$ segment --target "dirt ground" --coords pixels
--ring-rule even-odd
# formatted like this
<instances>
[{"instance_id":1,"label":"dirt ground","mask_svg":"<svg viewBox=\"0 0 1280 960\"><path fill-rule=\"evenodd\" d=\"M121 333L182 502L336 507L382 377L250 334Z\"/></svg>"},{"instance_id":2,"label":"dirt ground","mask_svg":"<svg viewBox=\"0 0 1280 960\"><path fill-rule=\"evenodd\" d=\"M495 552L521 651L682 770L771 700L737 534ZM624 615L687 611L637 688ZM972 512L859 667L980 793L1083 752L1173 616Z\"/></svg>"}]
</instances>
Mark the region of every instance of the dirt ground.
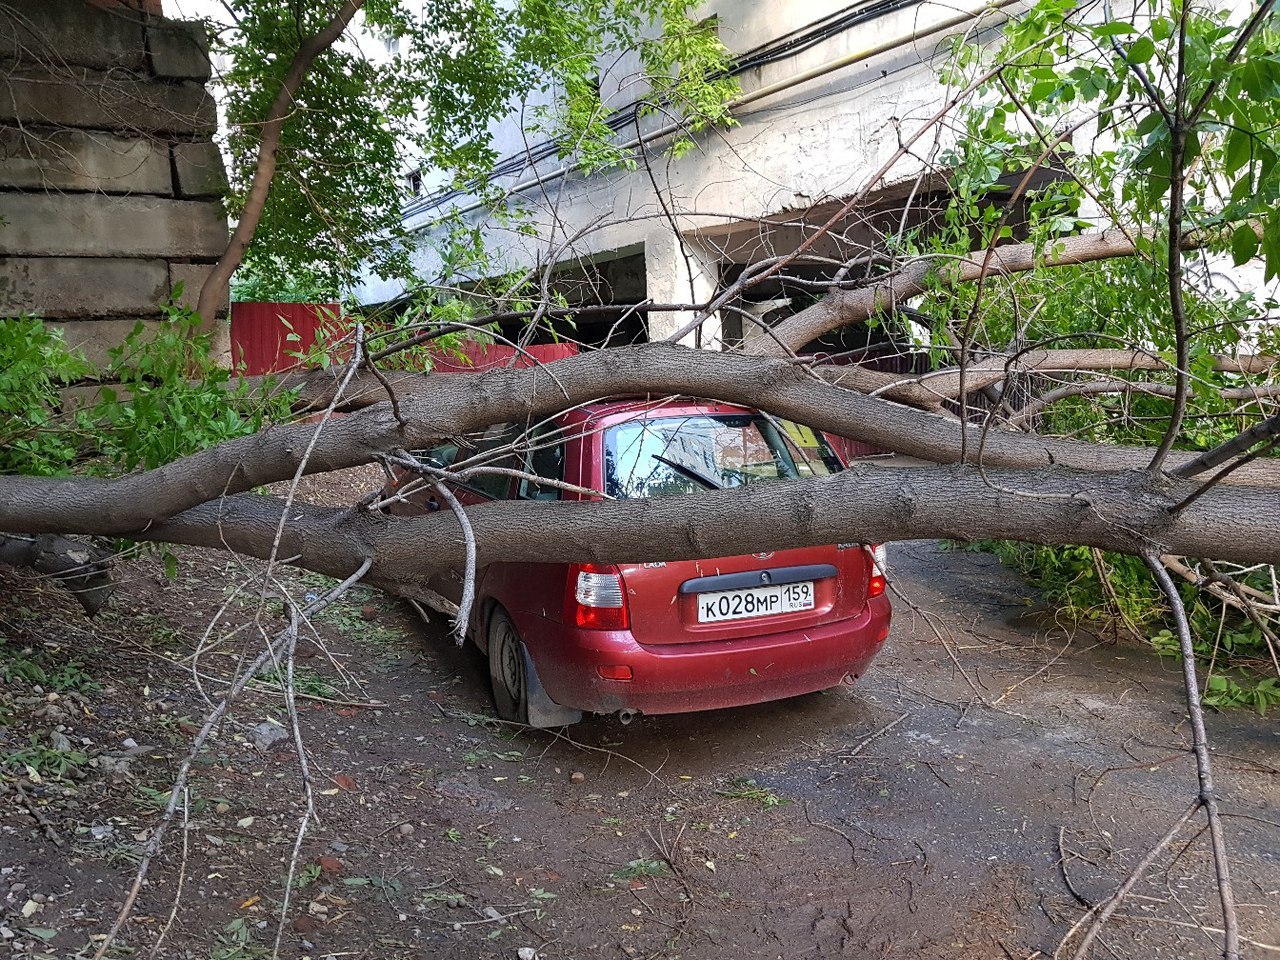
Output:
<instances>
[{"instance_id":1,"label":"dirt ground","mask_svg":"<svg viewBox=\"0 0 1280 960\"><path fill-rule=\"evenodd\" d=\"M298 658L301 722L319 820L302 839L280 947L281 957L434 958L819 957L1024 958L1049 955L1090 905L1106 897L1189 804L1196 789L1177 663L1058 628L1031 607L1019 580L990 557L916 541L891 548L897 619L887 648L858 687L751 708L634 721L596 717L557 735L493 723L482 660L396 602L362 590L324 614ZM110 610L91 623L54 587L12 576L0 582L0 835L0 957L90 957L117 913L176 771L208 709L192 673L210 698L258 639L247 633L211 645L193 660L212 614L225 602L235 622L251 622L255 599L233 595L251 572L233 558L187 549L171 580L160 557L141 557L124 566L125 583ZM304 796L298 756L283 727L284 700L268 685L245 699L197 761L184 809L110 956L240 960L271 955ZM1209 717L1247 955L1273 955L1280 945L1280 722L1235 711ZM1156 862L1095 948L1097 957L1213 957L1220 918L1201 821L1194 821ZM324 587L321 579L295 574L277 586L299 596Z\"/></svg>"}]
</instances>

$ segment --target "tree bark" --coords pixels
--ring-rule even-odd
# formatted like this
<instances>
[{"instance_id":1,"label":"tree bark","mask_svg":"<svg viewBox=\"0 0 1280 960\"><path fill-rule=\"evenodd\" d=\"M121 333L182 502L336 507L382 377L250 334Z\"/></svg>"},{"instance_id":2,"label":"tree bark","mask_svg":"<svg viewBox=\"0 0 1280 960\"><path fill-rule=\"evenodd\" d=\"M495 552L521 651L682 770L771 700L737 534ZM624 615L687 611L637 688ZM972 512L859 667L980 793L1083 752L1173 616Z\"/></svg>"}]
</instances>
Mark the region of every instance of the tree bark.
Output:
<instances>
[{"instance_id":1,"label":"tree bark","mask_svg":"<svg viewBox=\"0 0 1280 960\"><path fill-rule=\"evenodd\" d=\"M0 565L29 568L42 575L50 577L73 594L88 616L93 617L109 599L116 588L109 569L110 553L87 544L56 535L24 536L0 534Z\"/></svg>"},{"instance_id":2,"label":"tree bark","mask_svg":"<svg viewBox=\"0 0 1280 960\"><path fill-rule=\"evenodd\" d=\"M1044 267L1071 266L1135 255L1136 251L1131 237L1115 228L1067 237L1047 249L1032 243L1013 244L997 248L989 257L986 250L958 258L923 258L905 265L903 269L867 286L846 290L833 290L819 302L794 315L774 328L774 337L754 340L749 350L760 354L780 356L788 350L799 351L808 343L842 326L858 323L938 287L951 287L985 278L1007 276ZM1197 249L1207 241L1205 233L1188 231L1181 239L1181 249Z\"/></svg>"},{"instance_id":3,"label":"tree bark","mask_svg":"<svg viewBox=\"0 0 1280 960\"><path fill-rule=\"evenodd\" d=\"M987 468L1034 468L1054 466L1083 470L1139 469L1149 463L1149 449L1056 440L995 428L988 430L826 384L795 363L767 358L711 353L665 344L647 344L567 358L547 366L463 376L444 374L418 375L419 388L400 402L401 424L385 403L328 423L312 446L315 425L280 426L221 444L159 468L114 479L0 476L0 529L26 533L58 532L133 537L151 525L206 502L292 477L305 460L305 474L368 464L381 452L429 447L442 439L503 422L536 422L572 406L610 396L694 395L754 406L813 427L937 463L952 463L960 460L962 433L972 454ZM1259 459L1230 475L1232 484L1280 484L1280 463ZM1191 459L1190 454L1174 454L1171 467Z\"/></svg>"},{"instance_id":4,"label":"tree bark","mask_svg":"<svg viewBox=\"0 0 1280 960\"><path fill-rule=\"evenodd\" d=\"M337 41L365 0L344 0L341 7L324 29L315 35L302 41L287 70L284 78L262 124L261 139L253 178L235 230L226 249L202 285L197 304L197 311L206 329L212 325L221 295L252 242L267 202L277 166L277 155L285 123L293 109L297 91L316 58Z\"/></svg>"},{"instance_id":5,"label":"tree bark","mask_svg":"<svg viewBox=\"0 0 1280 960\"><path fill-rule=\"evenodd\" d=\"M1174 516L1168 508L1195 484L1155 482L1141 467L1126 471L1090 472L1052 468L1032 470L981 470L975 467L887 467L858 465L828 478L775 482L674 498L588 502L498 502L468 509L479 565L495 562L634 562L701 558L839 542L881 542L930 537L959 539L1006 538L1045 544L1080 544L1137 555L1146 549L1185 555L1212 555L1238 562L1280 561L1280 519L1273 489L1224 485L1211 489L1188 510ZM403 596L419 596L428 572L464 566L466 539L452 513L443 512L407 517L294 503L279 548L280 555L296 556L298 565L336 577L346 576L366 559L374 559L366 581ZM197 507L139 533L141 539L223 548L262 558L270 552L284 502L274 498L243 494Z\"/></svg>"}]
</instances>

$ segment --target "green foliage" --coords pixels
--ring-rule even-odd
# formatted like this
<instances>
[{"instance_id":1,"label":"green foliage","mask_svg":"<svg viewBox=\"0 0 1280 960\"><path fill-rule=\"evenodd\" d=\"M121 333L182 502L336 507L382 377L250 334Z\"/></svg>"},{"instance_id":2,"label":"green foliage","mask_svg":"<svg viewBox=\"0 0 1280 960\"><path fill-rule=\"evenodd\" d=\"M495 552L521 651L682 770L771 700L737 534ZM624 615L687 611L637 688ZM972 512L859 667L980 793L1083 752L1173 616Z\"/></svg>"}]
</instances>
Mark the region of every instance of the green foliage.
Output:
<instances>
[{"instance_id":1,"label":"green foliage","mask_svg":"<svg viewBox=\"0 0 1280 960\"><path fill-rule=\"evenodd\" d=\"M30 686L38 686L47 692L89 691L97 689L98 685L86 671L84 662L73 657L63 657L47 650L13 646L0 633L0 681L7 685L20 683Z\"/></svg>"},{"instance_id":2,"label":"green foliage","mask_svg":"<svg viewBox=\"0 0 1280 960\"><path fill-rule=\"evenodd\" d=\"M91 373L89 364L68 349L59 331L45 326L40 320L24 316L0 321L0 473L57 474L64 472L76 461L81 443L80 430L87 425L84 418L71 413L69 423L64 417L62 389Z\"/></svg>"},{"instance_id":3,"label":"green foliage","mask_svg":"<svg viewBox=\"0 0 1280 960\"><path fill-rule=\"evenodd\" d=\"M25 745L0 751L0 773L23 776L36 783L46 780L61 780L78 771L88 763L88 755L82 751L67 748L66 742L60 747L51 742L46 743L41 734L32 732L27 736Z\"/></svg>"},{"instance_id":4,"label":"green foliage","mask_svg":"<svg viewBox=\"0 0 1280 960\"><path fill-rule=\"evenodd\" d=\"M75 472L102 475L158 466L224 440L256 432L268 421L288 415L288 396L272 395L269 383L255 388L241 382L232 383L230 371L218 366L210 355L210 337L199 331L199 319L188 309L169 303L164 323L152 328L139 323L120 346L109 351L109 361L98 371L67 347L61 336L38 320L24 317L2 321L4 336L0 336L0 473L55 475ZM76 395L66 393L73 384L80 389Z\"/></svg>"},{"instance_id":5,"label":"green foliage","mask_svg":"<svg viewBox=\"0 0 1280 960\"><path fill-rule=\"evenodd\" d=\"M759 785L756 780L744 777L733 777L723 789L715 790L718 795L734 799L751 801L759 804L764 810L784 805L789 802L786 798L780 796Z\"/></svg>"},{"instance_id":6,"label":"green foliage","mask_svg":"<svg viewBox=\"0 0 1280 960\"><path fill-rule=\"evenodd\" d=\"M490 140L491 129L519 98L533 93L545 106L537 110L536 129L559 139L563 153L591 171L631 161L613 144L616 135L598 76L602 64L637 49L650 86L646 109L683 119L691 132L728 119L725 103L736 91L714 21L692 21L687 0L434 0L418 5L399 0L369 0L356 24L386 43L388 56L373 58L359 48L358 31L321 53L302 81L284 126L273 184L241 284L287 287L282 278L337 291L349 286L364 268L382 277L412 278L411 243L400 218L406 157L461 184L485 178L497 159ZM233 64L223 73L232 159L230 213L239 217L250 193L263 122L303 39L318 34L340 6L335 0L304 4L288 0L230 0L236 27L219 33L218 48Z\"/></svg>"},{"instance_id":7,"label":"green foliage","mask_svg":"<svg viewBox=\"0 0 1280 960\"><path fill-rule=\"evenodd\" d=\"M1095 630L1112 629L1147 639L1161 656L1181 657L1181 650L1169 616L1168 605L1141 558L1078 547L1050 547L1006 541L979 541L971 547L994 553L1037 587L1060 621L1084 624ZM1191 622L1196 658L1208 671L1203 697L1206 705L1214 707L1247 706L1263 714L1280 702L1280 679L1271 676L1258 680L1255 674L1271 665L1266 637L1244 614L1227 608L1189 584L1181 584L1181 594ZM1264 578L1254 575L1253 586L1263 588Z\"/></svg>"},{"instance_id":8,"label":"green foliage","mask_svg":"<svg viewBox=\"0 0 1280 960\"><path fill-rule=\"evenodd\" d=\"M216 936L214 945L210 955L210 960L258 960L272 956L273 951L269 947L255 945L252 926L244 917L237 917L225 926Z\"/></svg>"},{"instance_id":9,"label":"green foliage","mask_svg":"<svg viewBox=\"0 0 1280 960\"><path fill-rule=\"evenodd\" d=\"M321 275L313 271L291 269L276 257L264 254L255 256L247 266L243 266L234 273L231 285L231 299L237 302L298 303L316 304L331 303L338 299L337 290Z\"/></svg>"}]
</instances>

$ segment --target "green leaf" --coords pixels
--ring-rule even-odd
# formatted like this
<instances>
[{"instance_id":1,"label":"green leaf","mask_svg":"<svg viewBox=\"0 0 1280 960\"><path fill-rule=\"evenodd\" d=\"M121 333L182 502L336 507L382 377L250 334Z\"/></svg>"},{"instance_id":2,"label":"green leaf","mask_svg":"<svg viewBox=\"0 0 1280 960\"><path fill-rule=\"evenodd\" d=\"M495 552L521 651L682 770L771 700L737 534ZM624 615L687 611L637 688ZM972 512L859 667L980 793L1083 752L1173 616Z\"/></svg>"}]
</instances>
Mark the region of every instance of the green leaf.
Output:
<instances>
[{"instance_id":1,"label":"green leaf","mask_svg":"<svg viewBox=\"0 0 1280 960\"><path fill-rule=\"evenodd\" d=\"M1137 28L1130 24L1119 21L1115 21L1095 26L1091 30L1094 36L1100 39L1106 39L1131 34L1137 32Z\"/></svg>"},{"instance_id":2,"label":"green leaf","mask_svg":"<svg viewBox=\"0 0 1280 960\"><path fill-rule=\"evenodd\" d=\"M1249 225L1242 225L1233 232L1231 240L1231 248L1234 265L1239 266L1253 259L1258 250L1259 242L1253 227Z\"/></svg>"},{"instance_id":3,"label":"green leaf","mask_svg":"<svg viewBox=\"0 0 1280 960\"><path fill-rule=\"evenodd\" d=\"M1154 55L1156 50L1154 42L1149 36L1142 36L1132 44L1126 54L1126 58L1130 63L1143 64L1149 61Z\"/></svg>"},{"instance_id":4,"label":"green leaf","mask_svg":"<svg viewBox=\"0 0 1280 960\"><path fill-rule=\"evenodd\" d=\"M1224 168L1227 175L1232 175L1242 168L1251 159L1253 138L1249 133L1239 128L1233 128L1226 138L1224 156Z\"/></svg>"}]
</instances>

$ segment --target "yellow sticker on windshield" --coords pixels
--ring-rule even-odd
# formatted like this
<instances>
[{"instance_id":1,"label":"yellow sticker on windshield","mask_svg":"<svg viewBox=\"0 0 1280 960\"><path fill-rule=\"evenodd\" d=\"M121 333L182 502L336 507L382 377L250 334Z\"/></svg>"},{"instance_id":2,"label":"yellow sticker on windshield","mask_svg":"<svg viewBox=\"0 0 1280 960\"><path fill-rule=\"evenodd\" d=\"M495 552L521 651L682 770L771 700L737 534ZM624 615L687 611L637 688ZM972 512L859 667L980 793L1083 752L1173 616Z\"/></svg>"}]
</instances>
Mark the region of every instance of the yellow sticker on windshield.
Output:
<instances>
[{"instance_id":1,"label":"yellow sticker on windshield","mask_svg":"<svg viewBox=\"0 0 1280 960\"><path fill-rule=\"evenodd\" d=\"M786 420L783 424L788 435L798 446L815 448L820 446L820 442L812 429L806 426L797 424Z\"/></svg>"}]
</instances>

